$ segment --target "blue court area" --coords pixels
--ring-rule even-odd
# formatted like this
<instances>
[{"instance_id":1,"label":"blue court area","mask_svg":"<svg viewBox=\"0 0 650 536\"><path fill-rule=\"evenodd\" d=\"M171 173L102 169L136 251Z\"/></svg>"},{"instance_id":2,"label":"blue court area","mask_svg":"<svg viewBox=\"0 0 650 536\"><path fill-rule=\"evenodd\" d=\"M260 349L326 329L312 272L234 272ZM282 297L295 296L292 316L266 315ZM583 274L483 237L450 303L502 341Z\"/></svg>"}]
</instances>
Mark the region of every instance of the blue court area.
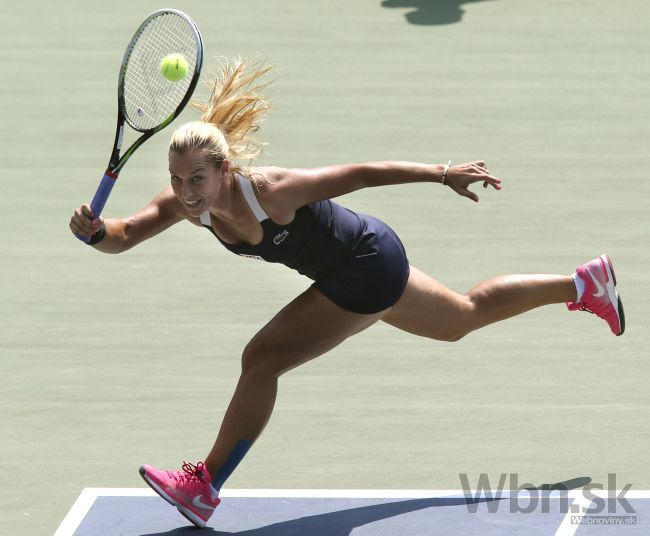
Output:
<instances>
[{"instance_id":1,"label":"blue court area","mask_svg":"<svg viewBox=\"0 0 650 536\"><path fill-rule=\"evenodd\" d=\"M486 498L473 492L467 499L461 490L222 490L223 500L205 530L194 527L171 506L149 489L110 489L88 488L82 492L54 536L152 536L208 533L218 535L293 536L402 535L520 535L650 535L650 492L638 491L625 493L626 506L616 501L594 501L579 491L538 493L533 498L526 492L512 493L504 492L496 498ZM608 497L605 489L601 497Z\"/></svg>"}]
</instances>

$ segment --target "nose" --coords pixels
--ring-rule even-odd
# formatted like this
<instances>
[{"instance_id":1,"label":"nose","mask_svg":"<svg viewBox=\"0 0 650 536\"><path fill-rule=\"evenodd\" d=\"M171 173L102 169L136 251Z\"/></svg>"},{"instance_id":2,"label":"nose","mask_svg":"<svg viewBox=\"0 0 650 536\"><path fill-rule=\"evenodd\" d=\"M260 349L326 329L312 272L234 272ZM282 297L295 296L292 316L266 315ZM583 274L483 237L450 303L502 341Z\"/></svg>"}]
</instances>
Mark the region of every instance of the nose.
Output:
<instances>
[{"instance_id":1,"label":"nose","mask_svg":"<svg viewBox=\"0 0 650 536\"><path fill-rule=\"evenodd\" d=\"M181 190L181 194L183 198L189 198L193 194L193 190L190 184L184 181Z\"/></svg>"}]
</instances>

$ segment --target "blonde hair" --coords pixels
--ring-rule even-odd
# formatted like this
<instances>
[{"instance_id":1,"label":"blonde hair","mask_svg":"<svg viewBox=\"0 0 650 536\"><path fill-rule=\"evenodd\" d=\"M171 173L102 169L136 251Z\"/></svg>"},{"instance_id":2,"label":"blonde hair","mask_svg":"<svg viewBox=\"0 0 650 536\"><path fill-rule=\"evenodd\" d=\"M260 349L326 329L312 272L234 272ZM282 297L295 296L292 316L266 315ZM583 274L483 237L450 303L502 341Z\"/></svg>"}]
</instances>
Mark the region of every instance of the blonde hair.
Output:
<instances>
[{"instance_id":1,"label":"blonde hair","mask_svg":"<svg viewBox=\"0 0 650 536\"><path fill-rule=\"evenodd\" d=\"M224 159L254 159L262 150L264 144L250 134L260 130L260 121L271 107L267 97L262 92L273 82L260 82L260 79L274 68L261 61L252 62L250 58L238 59L221 64L215 77L207 82L210 92L207 102L191 101L192 106L203 113L200 120L184 124L173 133L169 148L170 152L184 153L195 150L205 151L208 159L218 166Z\"/></svg>"}]
</instances>

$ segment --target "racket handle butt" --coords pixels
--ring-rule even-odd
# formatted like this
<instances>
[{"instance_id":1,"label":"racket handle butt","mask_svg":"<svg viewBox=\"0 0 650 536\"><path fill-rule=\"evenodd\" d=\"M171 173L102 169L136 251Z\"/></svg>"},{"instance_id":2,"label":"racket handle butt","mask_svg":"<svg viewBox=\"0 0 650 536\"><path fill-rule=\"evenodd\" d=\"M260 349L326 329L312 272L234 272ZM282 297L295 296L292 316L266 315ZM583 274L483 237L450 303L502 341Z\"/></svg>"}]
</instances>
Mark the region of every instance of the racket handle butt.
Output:
<instances>
[{"instance_id":1,"label":"racket handle butt","mask_svg":"<svg viewBox=\"0 0 650 536\"><path fill-rule=\"evenodd\" d=\"M77 234L75 234L76 238L83 242L87 244L90 241L91 237L82 236Z\"/></svg>"}]
</instances>

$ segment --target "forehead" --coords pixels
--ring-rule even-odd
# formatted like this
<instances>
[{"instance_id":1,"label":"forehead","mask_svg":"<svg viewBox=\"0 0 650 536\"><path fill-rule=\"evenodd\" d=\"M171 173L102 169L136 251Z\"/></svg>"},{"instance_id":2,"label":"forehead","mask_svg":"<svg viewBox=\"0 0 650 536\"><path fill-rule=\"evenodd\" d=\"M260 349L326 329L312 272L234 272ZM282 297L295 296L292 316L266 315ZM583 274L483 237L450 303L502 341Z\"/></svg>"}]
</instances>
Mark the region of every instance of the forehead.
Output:
<instances>
[{"instance_id":1,"label":"forehead","mask_svg":"<svg viewBox=\"0 0 650 536\"><path fill-rule=\"evenodd\" d=\"M198 168L207 168L209 165L202 151L191 151L183 153L179 153L172 151L169 155L169 164L170 170L180 174L192 171Z\"/></svg>"}]
</instances>

